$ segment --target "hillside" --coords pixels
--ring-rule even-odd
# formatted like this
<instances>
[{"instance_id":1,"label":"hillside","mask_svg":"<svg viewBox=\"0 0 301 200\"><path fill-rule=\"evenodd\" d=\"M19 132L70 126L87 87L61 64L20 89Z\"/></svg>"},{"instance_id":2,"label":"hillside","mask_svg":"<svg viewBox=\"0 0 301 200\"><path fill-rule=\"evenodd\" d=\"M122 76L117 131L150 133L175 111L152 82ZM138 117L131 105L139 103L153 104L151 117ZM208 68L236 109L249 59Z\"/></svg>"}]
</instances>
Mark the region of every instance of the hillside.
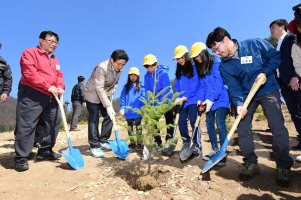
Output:
<instances>
[{"instance_id":1,"label":"hillside","mask_svg":"<svg viewBox=\"0 0 301 200\"><path fill-rule=\"evenodd\" d=\"M11 130L13 130L15 126L16 113L16 109L17 99L12 97L10 97L8 101L0 104L0 132Z\"/></svg>"}]
</instances>

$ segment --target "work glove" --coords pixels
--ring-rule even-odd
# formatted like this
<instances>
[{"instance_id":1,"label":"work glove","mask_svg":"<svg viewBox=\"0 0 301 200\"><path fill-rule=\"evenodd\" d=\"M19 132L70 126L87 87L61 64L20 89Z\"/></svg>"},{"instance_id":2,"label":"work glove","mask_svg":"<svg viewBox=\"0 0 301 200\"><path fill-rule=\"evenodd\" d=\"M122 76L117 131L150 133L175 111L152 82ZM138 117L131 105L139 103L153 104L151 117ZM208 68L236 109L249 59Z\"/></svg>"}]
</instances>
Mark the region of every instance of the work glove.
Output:
<instances>
[{"instance_id":1,"label":"work glove","mask_svg":"<svg viewBox=\"0 0 301 200\"><path fill-rule=\"evenodd\" d=\"M180 98L176 98L174 102L175 105L182 105L184 101L187 101L187 98L186 97L182 97Z\"/></svg>"},{"instance_id":2,"label":"work glove","mask_svg":"<svg viewBox=\"0 0 301 200\"><path fill-rule=\"evenodd\" d=\"M105 109L107 109L107 113L112 121L114 120L112 119L114 119L116 114L112 106L109 106Z\"/></svg>"},{"instance_id":3,"label":"work glove","mask_svg":"<svg viewBox=\"0 0 301 200\"><path fill-rule=\"evenodd\" d=\"M206 105L206 111L204 112L208 113L212 107L214 103L215 102L213 102L208 99L206 99L202 104L202 105Z\"/></svg>"},{"instance_id":4,"label":"work glove","mask_svg":"<svg viewBox=\"0 0 301 200\"><path fill-rule=\"evenodd\" d=\"M125 113L125 111L126 110L122 109L121 108L120 113L123 117Z\"/></svg>"}]
</instances>

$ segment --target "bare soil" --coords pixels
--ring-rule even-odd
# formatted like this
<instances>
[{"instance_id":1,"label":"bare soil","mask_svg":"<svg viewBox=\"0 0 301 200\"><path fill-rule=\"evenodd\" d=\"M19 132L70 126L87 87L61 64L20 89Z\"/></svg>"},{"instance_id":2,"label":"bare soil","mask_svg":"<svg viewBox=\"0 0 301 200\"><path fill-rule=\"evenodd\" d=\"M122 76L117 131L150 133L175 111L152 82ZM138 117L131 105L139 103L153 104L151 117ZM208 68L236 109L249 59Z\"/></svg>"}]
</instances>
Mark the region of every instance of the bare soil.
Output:
<instances>
[{"instance_id":1,"label":"bare soil","mask_svg":"<svg viewBox=\"0 0 301 200\"><path fill-rule=\"evenodd\" d=\"M94 158L90 156L87 138L87 125L81 125L78 132L71 132L72 142L75 148L79 148L85 161L85 168L78 170L72 170L68 165L63 157L57 161L41 161L37 162L33 159L29 161L30 169L24 172L15 172L14 167L14 141L13 132L0 133L0 199L90 199L120 199L124 200L153 199L169 199L178 200L201 199L205 200L236 199L242 200L255 199L301 199L301 163L294 163L292 170L292 185L288 187L281 187L276 184L275 162L271 160L270 155L272 148L271 144L272 138L271 132L267 131L268 126L266 120L257 121L255 116L252 128L255 146L261 170L261 174L249 181L244 182L239 179L238 175L242 167L242 157L236 142L236 136L231 140L228 148L229 154L226 166L220 167L216 166L206 174L200 174L202 168L205 163L200 156L182 164L179 159L179 153L182 143L179 142L175 153L170 157L158 156L151 160L151 173L147 175L148 163L141 159L141 152L130 153L126 160L117 159L113 152L105 152L106 158ZM284 114L290 135L290 146L297 144L295 128L285 107ZM203 154L207 154L211 149L206 130L204 119L202 117L202 136ZM59 134L55 151L62 152L67 146L66 137L63 131ZM118 125L120 137L126 138L127 133L124 127ZM290 151L293 158L301 154L301 151ZM235 120L231 117L229 125ZM33 148L34 153L38 150Z\"/></svg>"}]
</instances>

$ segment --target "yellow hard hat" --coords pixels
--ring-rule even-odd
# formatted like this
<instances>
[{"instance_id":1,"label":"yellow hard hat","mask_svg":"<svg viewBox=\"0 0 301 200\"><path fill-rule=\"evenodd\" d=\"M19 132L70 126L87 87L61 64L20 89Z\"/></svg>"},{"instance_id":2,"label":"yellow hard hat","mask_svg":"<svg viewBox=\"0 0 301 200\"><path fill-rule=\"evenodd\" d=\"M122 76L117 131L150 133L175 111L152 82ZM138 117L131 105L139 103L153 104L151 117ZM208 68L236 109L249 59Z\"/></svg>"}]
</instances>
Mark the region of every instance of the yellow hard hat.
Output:
<instances>
[{"instance_id":1,"label":"yellow hard hat","mask_svg":"<svg viewBox=\"0 0 301 200\"><path fill-rule=\"evenodd\" d=\"M191 47L190 51L191 55L190 58L194 58L198 56L205 48L206 50L206 45L204 43L200 42L195 42Z\"/></svg>"},{"instance_id":2,"label":"yellow hard hat","mask_svg":"<svg viewBox=\"0 0 301 200\"><path fill-rule=\"evenodd\" d=\"M128 75L134 74L138 76L140 75L139 70L137 67L131 67L129 70L128 74L130 74Z\"/></svg>"},{"instance_id":3,"label":"yellow hard hat","mask_svg":"<svg viewBox=\"0 0 301 200\"><path fill-rule=\"evenodd\" d=\"M188 51L187 47L183 45L181 45L177 46L174 50L174 59L177 59L183 57L185 53L188 53Z\"/></svg>"},{"instance_id":4,"label":"yellow hard hat","mask_svg":"<svg viewBox=\"0 0 301 200\"><path fill-rule=\"evenodd\" d=\"M153 55L151 54L149 54L144 57L144 61L143 66L146 65L151 65L157 62L157 58Z\"/></svg>"}]
</instances>

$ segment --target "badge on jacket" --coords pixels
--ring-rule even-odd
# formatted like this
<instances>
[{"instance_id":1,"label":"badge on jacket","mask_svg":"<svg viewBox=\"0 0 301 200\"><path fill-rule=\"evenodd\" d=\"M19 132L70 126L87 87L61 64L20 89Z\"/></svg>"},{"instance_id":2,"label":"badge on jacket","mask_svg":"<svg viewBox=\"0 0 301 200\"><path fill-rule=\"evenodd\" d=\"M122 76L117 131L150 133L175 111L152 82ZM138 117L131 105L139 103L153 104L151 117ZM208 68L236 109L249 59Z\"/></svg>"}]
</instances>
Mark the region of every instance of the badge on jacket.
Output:
<instances>
[{"instance_id":1,"label":"badge on jacket","mask_svg":"<svg viewBox=\"0 0 301 200\"><path fill-rule=\"evenodd\" d=\"M251 64L252 62L252 56L244 56L246 57L241 57L241 64Z\"/></svg>"},{"instance_id":2,"label":"badge on jacket","mask_svg":"<svg viewBox=\"0 0 301 200\"><path fill-rule=\"evenodd\" d=\"M56 70L60 70L60 65L56 65Z\"/></svg>"}]
</instances>

